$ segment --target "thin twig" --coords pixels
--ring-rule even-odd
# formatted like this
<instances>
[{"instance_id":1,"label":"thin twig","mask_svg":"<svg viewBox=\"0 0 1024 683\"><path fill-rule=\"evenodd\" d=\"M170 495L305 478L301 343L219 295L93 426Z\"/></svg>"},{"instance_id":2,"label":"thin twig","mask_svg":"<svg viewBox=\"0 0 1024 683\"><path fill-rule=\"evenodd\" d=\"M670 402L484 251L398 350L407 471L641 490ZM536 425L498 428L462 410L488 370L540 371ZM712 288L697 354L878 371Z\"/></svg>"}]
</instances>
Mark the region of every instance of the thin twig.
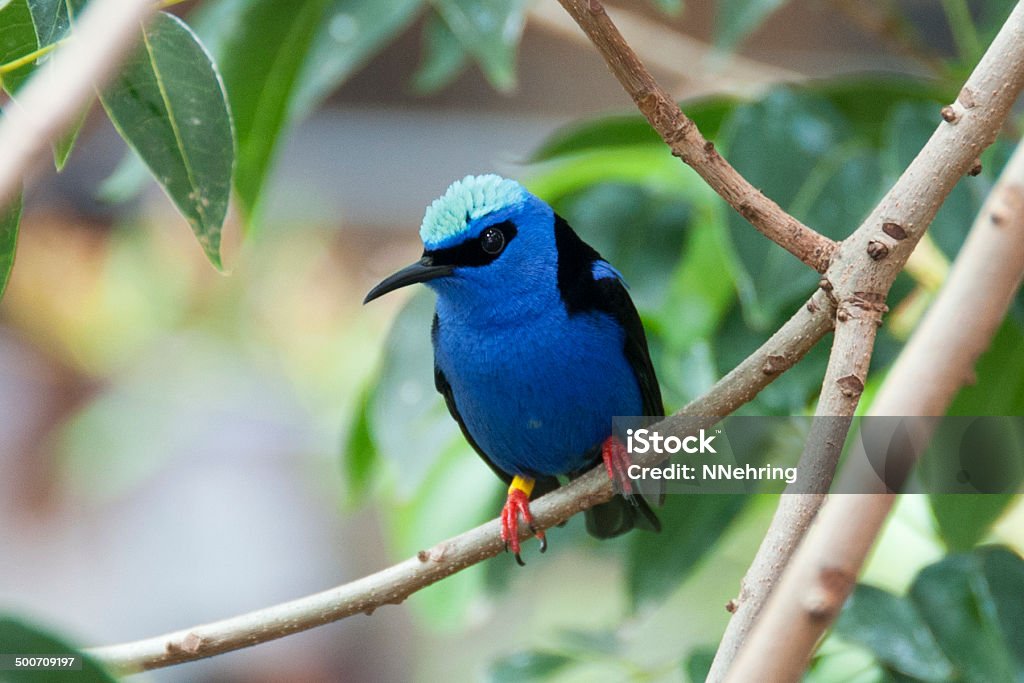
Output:
<instances>
[{"instance_id":1,"label":"thin twig","mask_svg":"<svg viewBox=\"0 0 1024 683\"><path fill-rule=\"evenodd\" d=\"M720 380L705 394L683 407L677 414L684 416L724 416L730 414L754 398L762 389L804 357L823 336L832 329L834 313L826 297L819 290L769 339Z\"/></svg>"},{"instance_id":2,"label":"thin twig","mask_svg":"<svg viewBox=\"0 0 1024 683\"><path fill-rule=\"evenodd\" d=\"M68 131L94 96L96 87L101 87L117 67L123 57L141 35L139 25L154 9L152 0L92 0L75 25L75 39L62 46L43 67L37 70L6 109L0 124L0 206L5 206L19 190L23 177L36 159L47 153L50 145Z\"/></svg>"},{"instance_id":3,"label":"thin twig","mask_svg":"<svg viewBox=\"0 0 1024 683\"><path fill-rule=\"evenodd\" d=\"M839 302L836 341L817 414L824 415L851 415L859 397L872 349L871 343L858 343L858 337L870 334L870 327L884 311L883 302L894 279L956 181L977 163L977 157L994 139L1024 85L1024 5L1018 4L962 89L957 101L943 110L943 122L902 176L861 227L839 249L825 278ZM804 607L801 622L771 620L776 627L781 623L791 624L803 637L779 639L780 630L769 630L767 615L760 614L768 593L759 596L759 604L749 604L736 628L731 622L712 670L718 680L743 681L759 678L782 681L797 680L817 638L840 606L852 581L835 581L836 576L816 578L819 582L831 580L828 591L814 593L814 606L792 600L777 608L789 614ZM899 390L931 394L935 369L946 363L933 365L929 380L901 386ZM873 410L894 410L893 414L920 415L914 403L877 407ZM849 557L863 557L874 536L844 550ZM770 591L787 562L780 563L770 575L757 577ZM780 640L786 641L788 650L800 654L793 660L776 649ZM864 522L881 524L885 514L864 516ZM830 447L827 441L807 441L823 451ZM845 430L831 436L838 445L845 441ZM839 599L823 611L822 599ZM945 324L964 325L957 321L962 312ZM955 344L946 350L962 352ZM963 377L954 374L958 386ZM895 367L886 383L891 382Z\"/></svg>"},{"instance_id":4,"label":"thin twig","mask_svg":"<svg viewBox=\"0 0 1024 683\"><path fill-rule=\"evenodd\" d=\"M971 378L976 360L988 345L1006 314L1024 275L1024 145L1019 145L979 215L952 268L950 276L927 315L899 355L871 406L870 415L893 416L909 415L942 416L960 388ZM751 680L746 674L754 671L759 680L797 681L820 636L835 617L849 593L896 497L890 493L836 495L828 502L767 605L752 636L736 662L734 680Z\"/></svg>"},{"instance_id":5,"label":"thin twig","mask_svg":"<svg viewBox=\"0 0 1024 683\"><path fill-rule=\"evenodd\" d=\"M609 67L640 110L676 156L690 166L724 199L758 230L818 272L824 272L835 248L834 242L795 219L741 176L717 151L713 143L704 138L694 122L685 115L674 100L656 81L621 35L599 0L558 0L577 22L604 57Z\"/></svg>"}]
</instances>

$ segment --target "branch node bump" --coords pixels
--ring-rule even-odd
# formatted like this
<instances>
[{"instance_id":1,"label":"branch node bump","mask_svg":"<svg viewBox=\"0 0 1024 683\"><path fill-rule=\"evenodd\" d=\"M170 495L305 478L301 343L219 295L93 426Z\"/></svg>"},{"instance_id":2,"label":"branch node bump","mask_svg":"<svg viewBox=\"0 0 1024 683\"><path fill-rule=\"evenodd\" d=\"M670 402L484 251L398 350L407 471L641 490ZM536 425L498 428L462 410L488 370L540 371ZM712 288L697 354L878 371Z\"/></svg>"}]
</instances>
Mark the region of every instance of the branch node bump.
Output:
<instances>
[{"instance_id":1,"label":"branch node bump","mask_svg":"<svg viewBox=\"0 0 1024 683\"><path fill-rule=\"evenodd\" d=\"M972 167L968 171L968 175L973 177L977 176L981 173L983 169L981 160L978 157L973 163Z\"/></svg>"},{"instance_id":2,"label":"branch node bump","mask_svg":"<svg viewBox=\"0 0 1024 683\"><path fill-rule=\"evenodd\" d=\"M883 232L898 241L905 239L908 235L905 229L900 224L893 222L885 222L882 226Z\"/></svg>"},{"instance_id":3,"label":"branch node bump","mask_svg":"<svg viewBox=\"0 0 1024 683\"><path fill-rule=\"evenodd\" d=\"M735 598L731 598L725 605L725 610L731 614L736 612L739 606L738 602Z\"/></svg>"},{"instance_id":4,"label":"branch node bump","mask_svg":"<svg viewBox=\"0 0 1024 683\"><path fill-rule=\"evenodd\" d=\"M885 302L886 295L880 292L856 291L848 301L849 304L856 307L869 312L886 313L889 309Z\"/></svg>"},{"instance_id":5,"label":"branch node bump","mask_svg":"<svg viewBox=\"0 0 1024 683\"><path fill-rule=\"evenodd\" d=\"M814 620L830 620L837 614L856 579L853 575L839 567L823 567L820 572L818 584L810 594L804 604L809 617Z\"/></svg>"},{"instance_id":6,"label":"branch node bump","mask_svg":"<svg viewBox=\"0 0 1024 683\"><path fill-rule=\"evenodd\" d=\"M848 375L837 380L836 382L844 396L848 398L854 398L858 397L862 394L864 387L863 381L855 375Z\"/></svg>"},{"instance_id":7,"label":"branch node bump","mask_svg":"<svg viewBox=\"0 0 1024 683\"><path fill-rule=\"evenodd\" d=\"M168 641L166 645L166 653L171 654L182 653L192 655L197 654L201 649L205 642L203 638L194 632L189 632L180 642Z\"/></svg>"},{"instance_id":8,"label":"branch node bump","mask_svg":"<svg viewBox=\"0 0 1024 683\"><path fill-rule=\"evenodd\" d=\"M781 371L785 367L786 359L783 355L769 355L766 359L762 367L762 372L766 375L773 375Z\"/></svg>"},{"instance_id":9,"label":"branch node bump","mask_svg":"<svg viewBox=\"0 0 1024 683\"><path fill-rule=\"evenodd\" d=\"M425 550L419 550L416 555L418 560L422 563L426 563L430 558L430 553Z\"/></svg>"},{"instance_id":10,"label":"branch node bump","mask_svg":"<svg viewBox=\"0 0 1024 683\"><path fill-rule=\"evenodd\" d=\"M941 108L940 113L944 121L951 124L955 124L959 119L959 115L951 105L946 105Z\"/></svg>"},{"instance_id":11,"label":"branch node bump","mask_svg":"<svg viewBox=\"0 0 1024 683\"><path fill-rule=\"evenodd\" d=\"M889 253L889 247L882 242L875 240L870 240L867 246L867 252L871 259L877 261L886 257Z\"/></svg>"},{"instance_id":12,"label":"branch node bump","mask_svg":"<svg viewBox=\"0 0 1024 683\"><path fill-rule=\"evenodd\" d=\"M606 11L602 4L599 0L589 0L587 4L587 9L591 14L598 15L606 13Z\"/></svg>"}]
</instances>

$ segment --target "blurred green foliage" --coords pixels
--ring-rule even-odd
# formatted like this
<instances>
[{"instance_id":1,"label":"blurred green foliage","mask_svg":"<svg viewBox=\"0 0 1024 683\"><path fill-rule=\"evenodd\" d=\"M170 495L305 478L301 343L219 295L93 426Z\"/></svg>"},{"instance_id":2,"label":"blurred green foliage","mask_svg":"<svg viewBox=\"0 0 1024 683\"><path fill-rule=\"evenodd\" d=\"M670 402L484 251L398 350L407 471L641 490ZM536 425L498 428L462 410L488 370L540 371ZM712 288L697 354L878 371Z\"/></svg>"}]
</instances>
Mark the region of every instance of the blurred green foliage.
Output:
<instances>
[{"instance_id":1,"label":"blurred green foliage","mask_svg":"<svg viewBox=\"0 0 1024 683\"><path fill-rule=\"evenodd\" d=\"M1018 554L1005 548L989 546L979 548L970 553L953 554L923 569L903 597L866 585L857 586L835 626L836 635L871 652L884 669L897 681L1017 681L1024 673L1024 636L1020 626L1024 621L1024 605L1019 598L1024 590L1024 562Z\"/></svg>"}]
</instances>

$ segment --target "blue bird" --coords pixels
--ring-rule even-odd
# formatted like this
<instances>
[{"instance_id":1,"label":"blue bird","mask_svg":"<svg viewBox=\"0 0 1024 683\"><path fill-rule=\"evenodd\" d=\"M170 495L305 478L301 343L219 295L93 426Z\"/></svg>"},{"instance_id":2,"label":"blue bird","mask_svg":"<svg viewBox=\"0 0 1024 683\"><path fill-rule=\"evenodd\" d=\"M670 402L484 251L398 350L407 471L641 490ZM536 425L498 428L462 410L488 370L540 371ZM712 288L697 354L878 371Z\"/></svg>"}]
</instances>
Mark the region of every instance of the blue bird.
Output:
<instances>
[{"instance_id":1,"label":"blue bird","mask_svg":"<svg viewBox=\"0 0 1024 683\"><path fill-rule=\"evenodd\" d=\"M620 441L612 436L613 416L664 415L663 404L642 324L618 271L585 243L551 207L513 180L485 174L456 181L427 209L419 232L425 249L420 260L383 280L367 294L364 303L399 288L422 281L438 294L432 329L435 384L467 440L510 489L502 514L502 539L521 565L518 525L520 515L546 549L544 532L534 530L528 501L559 486L558 476L576 477L602 461L625 495L632 492L624 472L630 460ZM598 538L611 538L635 527L658 531L661 524L641 496L620 496L586 511L587 530Z\"/></svg>"}]
</instances>

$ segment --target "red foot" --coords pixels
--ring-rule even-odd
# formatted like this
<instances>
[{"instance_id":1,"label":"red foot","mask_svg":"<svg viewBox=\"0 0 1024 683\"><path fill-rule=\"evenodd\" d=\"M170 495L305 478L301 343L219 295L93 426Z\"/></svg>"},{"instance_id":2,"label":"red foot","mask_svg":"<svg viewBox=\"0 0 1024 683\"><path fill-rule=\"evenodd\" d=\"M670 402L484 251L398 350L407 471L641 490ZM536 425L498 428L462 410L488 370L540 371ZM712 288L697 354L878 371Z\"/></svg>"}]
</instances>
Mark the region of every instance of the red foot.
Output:
<instances>
[{"instance_id":1,"label":"red foot","mask_svg":"<svg viewBox=\"0 0 1024 683\"><path fill-rule=\"evenodd\" d=\"M621 440L614 436L609 436L602 445L602 456L609 478L612 482L615 489L625 496L631 496L633 492L632 484L627 473L629 467L632 463L631 457Z\"/></svg>"},{"instance_id":2,"label":"red foot","mask_svg":"<svg viewBox=\"0 0 1024 683\"><path fill-rule=\"evenodd\" d=\"M501 538L505 544L506 551L511 551L514 555L517 562L520 566L526 566L520 555L521 550L518 527L519 514L522 514L523 519L529 527L531 531L540 541L540 551L544 552L547 546L544 532L535 530L533 526L533 518L529 508L529 498L523 490L514 489L509 492L507 500L501 514Z\"/></svg>"}]
</instances>

